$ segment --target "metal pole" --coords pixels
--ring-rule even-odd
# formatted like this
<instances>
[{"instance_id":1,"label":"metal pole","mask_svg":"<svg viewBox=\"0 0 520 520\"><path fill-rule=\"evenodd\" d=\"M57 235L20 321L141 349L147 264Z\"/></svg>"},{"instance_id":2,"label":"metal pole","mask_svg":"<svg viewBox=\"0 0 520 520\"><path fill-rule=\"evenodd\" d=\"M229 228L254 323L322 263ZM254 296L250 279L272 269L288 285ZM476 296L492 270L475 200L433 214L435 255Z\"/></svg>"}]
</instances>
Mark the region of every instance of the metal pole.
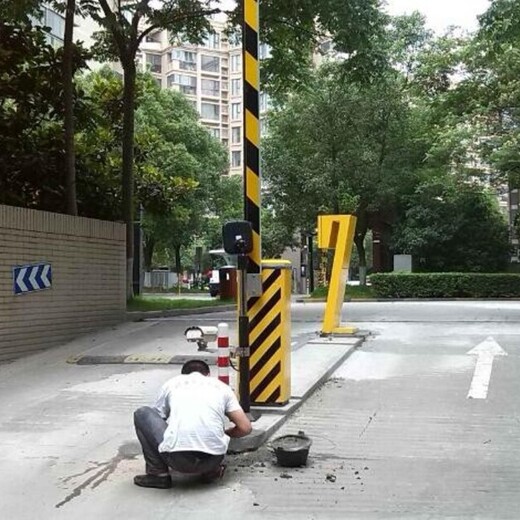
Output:
<instances>
[{"instance_id":1,"label":"metal pole","mask_svg":"<svg viewBox=\"0 0 520 520\"><path fill-rule=\"evenodd\" d=\"M314 258L313 245L313 237L312 233L308 235L308 253L309 259L308 257L309 280L309 292L312 294L315 288L314 285L314 263L313 256Z\"/></svg>"},{"instance_id":2,"label":"metal pole","mask_svg":"<svg viewBox=\"0 0 520 520\"><path fill-rule=\"evenodd\" d=\"M250 373L249 330L249 320L247 310L247 274L248 256L244 255L238 255L238 268L240 288L239 309L239 344L238 348L239 358L239 399L244 412L250 413Z\"/></svg>"},{"instance_id":3,"label":"metal pole","mask_svg":"<svg viewBox=\"0 0 520 520\"><path fill-rule=\"evenodd\" d=\"M243 154L244 206L244 220L251 222L253 238L253 247L251 253L243 259L239 259L239 266L241 286L241 293L239 315L239 352L241 352L239 363L240 372L239 387L239 392L241 404L244 410L253 419L250 410L250 350L248 304L248 295L261 296L252 290L246 290L246 284L250 284L251 289L256 285L249 281L255 277L259 279L262 271L261 250L261 224L260 220L261 196L260 147L260 114L259 105L260 83L259 50L259 0L240 0L243 14L242 32L243 106Z\"/></svg>"}]
</instances>

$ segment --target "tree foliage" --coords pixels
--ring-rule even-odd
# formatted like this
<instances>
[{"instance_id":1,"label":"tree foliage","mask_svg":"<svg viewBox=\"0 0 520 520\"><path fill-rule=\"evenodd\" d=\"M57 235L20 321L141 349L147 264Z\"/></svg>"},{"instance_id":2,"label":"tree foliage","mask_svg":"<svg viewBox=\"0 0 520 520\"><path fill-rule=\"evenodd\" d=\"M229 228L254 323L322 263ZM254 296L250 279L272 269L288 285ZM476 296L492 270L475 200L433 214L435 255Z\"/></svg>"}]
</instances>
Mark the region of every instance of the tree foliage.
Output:
<instances>
[{"instance_id":1,"label":"tree foliage","mask_svg":"<svg viewBox=\"0 0 520 520\"><path fill-rule=\"evenodd\" d=\"M359 217L355 238L362 266L364 267L364 240L366 233L378 216L392 213L400 192L408 188L426 151L421 118L409 108L403 95L402 87L392 74L383 82L362 86L345 80L340 67L329 64L318 73L306 91L292 98L282 110L270 118L270 135L265 141L264 170L269 186L267 199L273 207L277 217L292 235L299 230L308 232L314 229L318 213L353 213Z\"/></svg>"},{"instance_id":2,"label":"tree foliage","mask_svg":"<svg viewBox=\"0 0 520 520\"><path fill-rule=\"evenodd\" d=\"M63 166L64 162L63 116L62 63L62 49L55 50L46 40L47 32L43 27L33 26L30 18L14 21L0 20L0 32L3 37L0 52L0 135L3 141L0 150L0 203L9 204L54 211L65 211ZM85 66L85 56L79 47L73 58L73 66L75 70ZM76 109L86 117L81 105Z\"/></svg>"},{"instance_id":3,"label":"tree foliage","mask_svg":"<svg viewBox=\"0 0 520 520\"><path fill-rule=\"evenodd\" d=\"M458 182L453 177L429 182L419 185L409 201L409 208L397 229L394 238L396 249L403 253L413 255L420 270L445 272L454 271L493 272L503 270L507 265L509 253L509 238L507 222L500 210L495 196L477 185Z\"/></svg>"}]
</instances>

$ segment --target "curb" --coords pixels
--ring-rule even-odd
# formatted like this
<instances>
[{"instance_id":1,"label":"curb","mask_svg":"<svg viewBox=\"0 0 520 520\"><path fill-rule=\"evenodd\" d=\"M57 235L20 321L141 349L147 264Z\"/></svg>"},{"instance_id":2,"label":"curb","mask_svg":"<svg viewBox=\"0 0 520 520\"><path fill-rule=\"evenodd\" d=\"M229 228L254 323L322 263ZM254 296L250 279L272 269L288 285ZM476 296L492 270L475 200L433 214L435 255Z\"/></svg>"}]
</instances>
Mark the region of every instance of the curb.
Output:
<instances>
[{"instance_id":1,"label":"curb","mask_svg":"<svg viewBox=\"0 0 520 520\"><path fill-rule=\"evenodd\" d=\"M358 302L362 303L369 302L442 302L463 301L471 302L476 301L480 302L495 301L511 301L516 302L520 301L520 298L500 298L495 298L365 298L345 299L342 303L347 303ZM322 303L328 301L323 298L313 298L311 299L296 299L295 303Z\"/></svg>"},{"instance_id":2,"label":"curb","mask_svg":"<svg viewBox=\"0 0 520 520\"><path fill-rule=\"evenodd\" d=\"M175 309L160 311L126 311L126 321L143 321L147 319L153 319L169 317L184 316L203 314L208 314L220 312L227 312L235 310L237 308L235 304L231 305L222 305L207 307L203 307L187 309Z\"/></svg>"},{"instance_id":3,"label":"curb","mask_svg":"<svg viewBox=\"0 0 520 520\"><path fill-rule=\"evenodd\" d=\"M217 355L209 355L207 353L197 353L185 355L179 355L143 354L119 355L77 355L69 357L66 361L68 364L85 365L118 364L141 364L164 365L182 365L187 361L193 359L199 359L205 361L208 365L212 366L216 365Z\"/></svg>"},{"instance_id":4,"label":"curb","mask_svg":"<svg viewBox=\"0 0 520 520\"><path fill-rule=\"evenodd\" d=\"M348 349L334 364L330 366L310 388L306 391L302 397L295 400L292 407L264 430L253 430L254 437L250 438L246 437L238 439L231 439L228 451L229 454L238 454L250 451L255 451L261 447L276 431L282 427L285 423L314 393L319 388L327 381L330 377L350 356L354 352L361 346L365 339L364 337L358 339L355 345Z\"/></svg>"}]
</instances>

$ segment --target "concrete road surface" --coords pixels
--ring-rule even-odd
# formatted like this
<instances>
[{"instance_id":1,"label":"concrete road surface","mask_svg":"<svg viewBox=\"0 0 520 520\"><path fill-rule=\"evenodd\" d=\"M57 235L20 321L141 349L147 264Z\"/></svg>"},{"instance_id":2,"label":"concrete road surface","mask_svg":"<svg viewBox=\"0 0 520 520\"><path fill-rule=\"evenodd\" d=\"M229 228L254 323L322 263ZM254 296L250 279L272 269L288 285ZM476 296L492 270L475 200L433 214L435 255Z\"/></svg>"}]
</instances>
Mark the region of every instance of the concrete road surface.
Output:
<instances>
[{"instance_id":1,"label":"concrete road surface","mask_svg":"<svg viewBox=\"0 0 520 520\"><path fill-rule=\"evenodd\" d=\"M440 303L353 304L350 315L367 321L358 324L373 331L374 336L337 371L329 382L289 421L279 434L303 431L314 440L309 465L306 469L286 470L270 465L262 471L253 462L241 482L253 496L252 501L270 517L327 519L332 518L455 518L516 519L520 517L520 417L518 397L520 393L520 304L500 302ZM487 361L487 369L492 358L492 369L479 373L478 364ZM479 392L479 398L467 398L474 385ZM498 356L497 344L507 355ZM478 345L480 352L470 353ZM267 450L263 460L270 460Z\"/></svg>"},{"instance_id":2,"label":"concrete road surface","mask_svg":"<svg viewBox=\"0 0 520 520\"><path fill-rule=\"evenodd\" d=\"M179 368L123 365L88 366L66 365L65 360L79 351L78 342L0 367L0 518L9 520L42 519L189 519L299 518L307 519L350 518L519 518L520 505L519 395L520 389L520 302L440 302L364 303L345 305L345 320L373 332L371 337L299 411L283 428L280 434L303 430L314 439L308 466L293 471L276 466L267 447L253 454L230 457L227 474L221 482L206 486L185 483L169 491L140 489L132 484L132 476L144 469L132 428L131 413L138 406L149 403L163 381L177 372ZM297 337L317 330L324 304L295 304L292 314ZM161 340L167 329L149 326L147 341ZM123 327L127 337L142 333L142 324L128 324ZM193 320L233 319L234 313L221 313L218 317L200 316ZM178 333L184 326L183 317L166 322ZM122 330L111 331L115 340Z\"/></svg>"}]
</instances>

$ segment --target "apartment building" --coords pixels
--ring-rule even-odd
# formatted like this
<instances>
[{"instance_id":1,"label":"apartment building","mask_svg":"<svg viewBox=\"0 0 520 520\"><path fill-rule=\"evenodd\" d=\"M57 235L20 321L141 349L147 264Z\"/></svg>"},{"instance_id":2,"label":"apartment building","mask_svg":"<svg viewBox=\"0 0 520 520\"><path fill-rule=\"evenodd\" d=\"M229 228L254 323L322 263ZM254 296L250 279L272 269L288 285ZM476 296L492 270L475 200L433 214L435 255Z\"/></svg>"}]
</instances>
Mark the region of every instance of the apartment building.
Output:
<instances>
[{"instance_id":1,"label":"apartment building","mask_svg":"<svg viewBox=\"0 0 520 520\"><path fill-rule=\"evenodd\" d=\"M201 122L213 136L219 139L228 150L229 156L229 175L242 175L243 169L242 44L240 38L229 38L225 31L227 21L214 19L211 23L213 30L205 39L201 45L193 45L180 41L173 43L169 31L161 30L148 35L139 50L137 60L141 70L148 70L155 77L162 88L174 89L184 94L199 114ZM44 5L39 23L51 29L47 40L57 48L63 44L64 24L63 15ZM77 18L75 25L75 39L83 41L88 48L92 43L92 34L100 28L89 18ZM269 97L263 92L260 97L260 111L264 116L269 107ZM265 45L260 47L260 59L268 56L268 49ZM261 116L261 130L265 133L265 120ZM115 70L122 72L120 64L112 64ZM88 63L94 70L100 63Z\"/></svg>"},{"instance_id":2,"label":"apartment building","mask_svg":"<svg viewBox=\"0 0 520 520\"><path fill-rule=\"evenodd\" d=\"M149 35L139 48L138 59L141 69L150 71L162 87L176 90L184 94L199 114L201 123L208 129L213 136L219 139L229 152L230 175L241 175L243 171L243 154L242 47L240 39L229 38L225 31L226 23L214 20L212 24L213 32L207 35L202 45L193 45L180 41L172 44L170 36L167 31L158 31ZM268 96L262 93L260 101L261 110L264 114L268 107ZM263 56L268 51L262 46Z\"/></svg>"}]
</instances>

